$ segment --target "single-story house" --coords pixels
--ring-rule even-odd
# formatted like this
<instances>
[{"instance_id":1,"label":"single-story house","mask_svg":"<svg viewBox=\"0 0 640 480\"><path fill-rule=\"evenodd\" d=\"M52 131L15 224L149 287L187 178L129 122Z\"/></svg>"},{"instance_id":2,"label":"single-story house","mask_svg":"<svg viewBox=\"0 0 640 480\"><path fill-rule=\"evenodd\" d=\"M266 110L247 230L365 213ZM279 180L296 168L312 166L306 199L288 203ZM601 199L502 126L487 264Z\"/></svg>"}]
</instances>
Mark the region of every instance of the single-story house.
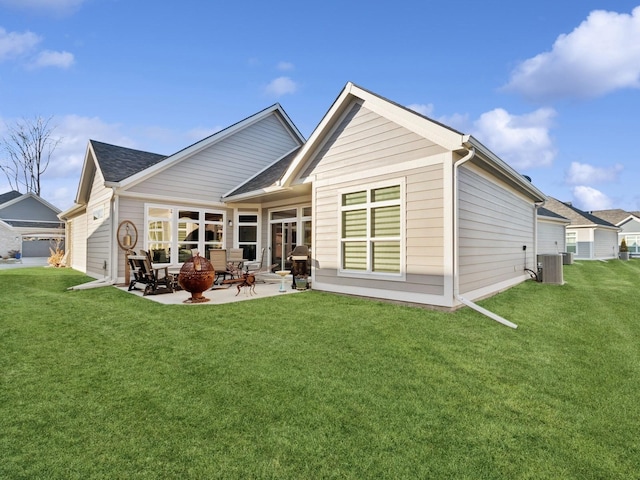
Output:
<instances>
[{"instance_id":1,"label":"single-story house","mask_svg":"<svg viewBox=\"0 0 640 480\"><path fill-rule=\"evenodd\" d=\"M611 223L597 216L579 209L568 202L562 202L550 196L543 207L570 220L570 224L566 228L566 252L573 252L575 259L610 259L618 257L618 233L620 229Z\"/></svg>"},{"instance_id":2,"label":"single-story house","mask_svg":"<svg viewBox=\"0 0 640 480\"><path fill-rule=\"evenodd\" d=\"M31 192L23 194L17 191L11 191L0 195L0 256L5 256L11 251L20 251L23 257L49 257L50 253L49 248L57 244L64 248L64 238L65 232L64 225L58 217L60 210L40 197Z\"/></svg>"},{"instance_id":3,"label":"single-story house","mask_svg":"<svg viewBox=\"0 0 640 480\"><path fill-rule=\"evenodd\" d=\"M640 256L640 211L636 211L628 212L621 209L611 209L607 210L592 211L591 213L615 225L620 228L618 235L619 246L624 238L629 250L630 256Z\"/></svg>"},{"instance_id":4,"label":"single-story house","mask_svg":"<svg viewBox=\"0 0 640 480\"><path fill-rule=\"evenodd\" d=\"M537 254L557 254L566 252L566 227L570 224L570 220L544 207L539 207L537 221Z\"/></svg>"},{"instance_id":5,"label":"single-story house","mask_svg":"<svg viewBox=\"0 0 640 480\"><path fill-rule=\"evenodd\" d=\"M59 216L66 221L71 265L107 283L124 281L125 269L124 251L118 244L125 220L135 227L134 249L150 250L155 262L178 266L193 249L208 257L208 250L219 248L243 248L247 259L257 258L264 247L269 262L280 265L295 245L308 245L312 258L312 286L320 290L451 308L490 295L530 278L524 268L536 267L536 209L547 197L532 184L476 139L348 82L307 142L278 103L167 157L90 140L74 206Z\"/></svg>"}]
</instances>

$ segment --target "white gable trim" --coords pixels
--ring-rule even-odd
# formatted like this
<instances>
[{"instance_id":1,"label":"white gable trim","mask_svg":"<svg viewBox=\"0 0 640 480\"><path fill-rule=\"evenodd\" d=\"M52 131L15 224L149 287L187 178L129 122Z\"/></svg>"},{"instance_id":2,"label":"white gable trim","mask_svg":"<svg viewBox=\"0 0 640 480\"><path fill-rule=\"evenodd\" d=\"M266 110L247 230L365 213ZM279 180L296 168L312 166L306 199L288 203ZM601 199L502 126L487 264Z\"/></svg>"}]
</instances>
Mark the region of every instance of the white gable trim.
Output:
<instances>
[{"instance_id":1,"label":"white gable trim","mask_svg":"<svg viewBox=\"0 0 640 480\"><path fill-rule=\"evenodd\" d=\"M547 201L546 195L525 178L476 139L472 136L467 136L464 142L464 147L470 149L472 148L476 150L476 154L475 159L481 159L495 168L517 185L520 188L537 201Z\"/></svg>"},{"instance_id":2,"label":"white gable trim","mask_svg":"<svg viewBox=\"0 0 640 480\"><path fill-rule=\"evenodd\" d=\"M92 181L89 177L94 175L99 169L99 166L96 159L97 158L91 142L89 141L86 151L77 191L75 201L76 204L83 204L87 201L92 185Z\"/></svg>"},{"instance_id":3,"label":"white gable trim","mask_svg":"<svg viewBox=\"0 0 640 480\"><path fill-rule=\"evenodd\" d=\"M417 134L437 143L450 150L461 149L464 136L410 110L404 108L358 87L349 81L336 100L332 105L286 172L282 182L283 186L291 186L312 156L330 136L331 131L337 127L351 104L355 101L359 101L368 109L404 127Z\"/></svg>"},{"instance_id":4,"label":"white gable trim","mask_svg":"<svg viewBox=\"0 0 640 480\"><path fill-rule=\"evenodd\" d=\"M617 223L616 226L620 226L625 224L629 222L634 220L640 222L640 218L632 214L629 214L626 218Z\"/></svg>"},{"instance_id":5,"label":"white gable trim","mask_svg":"<svg viewBox=\"0 0 640 480\"><path fill-rule=\"evenodd\" d=\"M32 192L29 192L22 195L0 205L0 210L1 210L9 206L14 205L30 197L33 198L41 203L45 206L53 211L57 214L61 212L61 210L51 204L42 198L38 196Z\"/></svg>"}]
</instances>

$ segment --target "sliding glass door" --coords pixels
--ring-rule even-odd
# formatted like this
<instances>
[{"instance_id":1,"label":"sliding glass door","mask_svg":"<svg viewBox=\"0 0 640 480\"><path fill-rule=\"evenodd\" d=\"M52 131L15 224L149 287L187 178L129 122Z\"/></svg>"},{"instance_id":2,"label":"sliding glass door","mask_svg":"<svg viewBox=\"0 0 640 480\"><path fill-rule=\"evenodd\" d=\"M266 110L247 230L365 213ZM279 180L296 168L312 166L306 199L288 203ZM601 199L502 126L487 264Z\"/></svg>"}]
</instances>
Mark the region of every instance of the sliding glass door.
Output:
<instances>
[{"instance_id":1,"label":"sliding glass door","mask_svg":"<svg viewBox=\"0 0 640 480\"><path fill-rule=\"evenodd\" d=\"M291 267L286 260L290 253L297 245L302 244L306 245L311 249L311 207L295 207L291 208L271 211L269 215L270 229L271 263L276 264L278 269L287 269Z\"/></svg>"}]
</instances>

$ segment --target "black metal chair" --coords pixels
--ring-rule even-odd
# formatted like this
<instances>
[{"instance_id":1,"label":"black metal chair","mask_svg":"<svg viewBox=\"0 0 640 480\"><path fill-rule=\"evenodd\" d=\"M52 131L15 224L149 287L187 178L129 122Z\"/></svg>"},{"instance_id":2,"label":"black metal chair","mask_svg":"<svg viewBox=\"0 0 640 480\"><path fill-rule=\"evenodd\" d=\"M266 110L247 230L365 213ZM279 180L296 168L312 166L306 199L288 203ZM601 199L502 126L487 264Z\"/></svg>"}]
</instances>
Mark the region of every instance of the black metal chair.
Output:
<instances>
[{"instance_id":1,"label":"black metal chair","mask_svg":"<svg viewBox=\"0 0 640 480\"><path fill-rule=\"evenodd\" d=\"M173 276L168 273L168 266L159 267L154 269L149 252L142 250L140 255L133 254L127 256L132 277L128 289L130 291L136 289L143 289L143 295L166 293L174 293L174 286Z\"/></svg>"}]
</instances>

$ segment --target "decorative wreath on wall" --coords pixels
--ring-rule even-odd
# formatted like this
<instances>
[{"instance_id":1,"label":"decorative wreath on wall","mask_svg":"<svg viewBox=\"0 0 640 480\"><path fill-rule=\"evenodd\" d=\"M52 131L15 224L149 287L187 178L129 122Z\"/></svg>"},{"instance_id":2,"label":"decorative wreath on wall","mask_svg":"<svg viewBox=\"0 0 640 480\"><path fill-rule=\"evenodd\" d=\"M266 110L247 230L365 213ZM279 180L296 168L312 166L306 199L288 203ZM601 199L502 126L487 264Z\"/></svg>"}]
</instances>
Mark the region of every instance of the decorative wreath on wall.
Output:
<instances>
[{"instance_id":1,"label":"decorative wreath on wall","mask_svg":"<svg viewBox=\"0 0 640 480\"><path fill-rule=\"evenodd\" d=\"M117 231L117 239L119 247L123 250L129 251L134 249L137 243L138 239L138 233L137 229L133 223L128 220L123 220L119 225Z\"/></svg>"}]
</instances>

